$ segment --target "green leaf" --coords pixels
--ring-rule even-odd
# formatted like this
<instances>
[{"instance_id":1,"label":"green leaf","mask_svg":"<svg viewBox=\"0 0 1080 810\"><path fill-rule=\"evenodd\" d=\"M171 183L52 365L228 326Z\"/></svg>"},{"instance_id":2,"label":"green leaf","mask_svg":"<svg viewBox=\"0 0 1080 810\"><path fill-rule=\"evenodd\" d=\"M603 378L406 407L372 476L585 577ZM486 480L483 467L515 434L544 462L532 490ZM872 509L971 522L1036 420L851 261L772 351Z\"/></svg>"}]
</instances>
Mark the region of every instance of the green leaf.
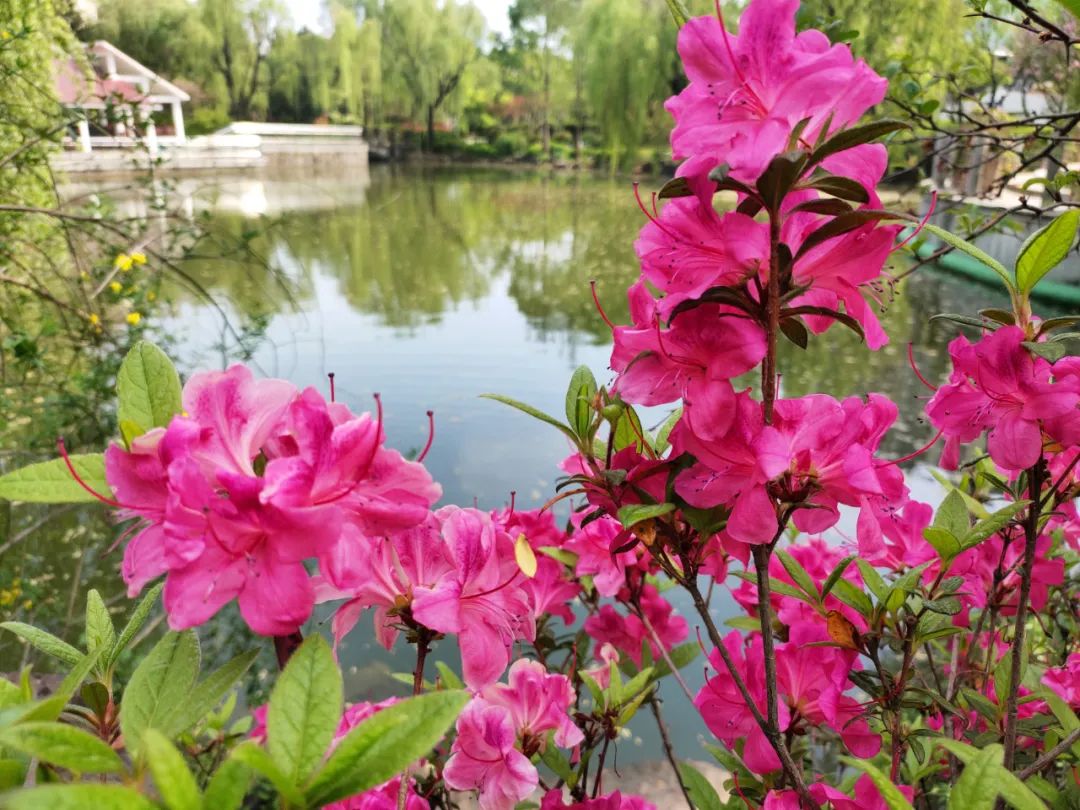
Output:
<instances>
[{"instance_id":1,"label":"green leaf","mask_svg":"<svg viewBox=\"0 0 1080 810\"><path fill-rule=\"evenodd\" d=\"M814 247L828 240L852 231L870 222L895 219L897 217L892 212L872 209L860 209L836 217L826 222L809 234L800 245L796 259ZM855 184L861 190L863 188Z\"/></svg>"},{"instance_id":2,"label":"green leaf","mask_svg":"<svg viewBox=\"0 0 1080 810\"><path fill-rule=\"evenodd\" d=\"M696 642L688 642L671 648L668 653L668 657L677 669L683 669L695 660L700 652L700 648ZM666 659L662 658L654 663L654 677L659 680L671 674L671 669Z\"/></svg>"},{"instance_id":3,"label":"green leaf","mask_svg":"<svg viewBox=\"0 0 1080 810\"><path fill-rule=\"evenodd\" d=\"M629 529L641 522L670 513L677 507L671 503L662 503L660 504L634 504L621 507L618 511L618 518L623 527Z\"/></svg>"},{"instance_id":4,"label":"green leaf","mask_svg":"<svg viewBox=\"0 0 1080 810\"><path fill-rule=\"evenodd\" d=\"M803 566L787 551L783 549L777 549L775 553L783 566L796 585L800 588L809 596L815 600L820 602L821 596L813 580Z\"/></svg>"},{"instance_id":5,"label":"green leaf","mask_svg":"<svg viewBox=\"0 0 1080 810\"><path fill-rule=\"evenodd\" d=\"M1055 363L1067 354L1067 348L1062 342L1046 342L1022 341L1021 345L1031 353L1046 360L1051 363Z\"/></svg>"},{"instance_id":6,"label":"green leaf","mask_svg":"<svg viewBox=\"0 0 1080 810\"><path fill-rule=\"evenodd\" d=\"M427 755L442 738L470 698L466 692L454 690L433 692L401 701L378 712L357 726L339 743L323 768L319 771L305 795L309 805L320 806L369 789L404 771L410 764Z\"/></svg>"},{"instance_id":7,"label":"green leaf","mask_svg":"<svg viewBox=\"0 0 1080 810\"><path fill-rule=\"evenodd\" d=\"M187 698L162 720L161 729L168 737L174 737L189 729L201 720L217 706L251 666L258 656L258 650L250 650L235 657L201 681L192 689Z\"/></svg>"},{"instance_id":8,"label":"green leaf","mask_svg":"<svg viewBox=\"0 0 1080 810\"><path fill-rule=\"evenodd\" d=\"M144 624L155 604L164 586L164 583L158 583L144 596L132 613L119 635L106 663L108 667L117 660L119 656L129 645Z\"/></svg>"},{"instance_id":9,"label":"green leaf","mask_svg":"<svg viewBox=\"0 0 1080 810\"><path fill-rule=\"evenodd\" d=\"M1019 500L996 511L986 518L978 522L964 535L960 539L960 544L963 550L970 549L1004 529L1014 518L1031 503L1026 500Z\"/></svg>"},{"instance_id":10,"label":"green leaf","mask_svg":"<svg viewBox=\"0 0 1080 810\"><path fill-rule=\"evenodd\" d=\"M953 489L946 496L938 508L932 525L936 528L945 530L957 538L963 537L970 528L970 520L966 503L958 490Z\"/></svg>"},{"instance_id":11,"label":"green leaf","mask_svg":"<svg viewBox=\"0 0 1080 810\"><path fill-rule=\"evenodd\" d=\"M86 654L67 674L54 694L67 700L71 698L97 664L105 649L99 648Z\"/></svg>"},{"instance_id":12,"label":"green leaf","mask_svg":"<svg viewBox=\"0 0 1080 810\"><path fill-rule=\"evenodd\" d=\"M805 325L796 317L782 319L779 324L781 333L792 343L802 349L806 349L809 343L809 332Z\"/></svg>"},{"instance_id":13,"label":"green leaf","mask_svg":"<svg viewBox=\"0 0 1080 810\"><path fill-rule=\"evenodd\" d=\"M155 810L154 805L135 790L119 785L107 784L80 783L47 785L14 792L4 796L4 807L8 810L77 810L146 810Z\"/></svg>"},{"instance_id":14,"label":"green leaf","mask_svg":"<svg viewBox=\"0 0 1080 810\"><path fill-rule=\"evenodd\" d=\"M1023 292L1028 292L1034 288L1039 281L1065 258L1075 241L1077 230L1080 225L1080 211L1068 210L1057 217L1047 225L1030 236L1022 245L1016 261L1016 278L1019 289Z\"/></svg>"},{"instance_id":15,"label":"green leaf","mask_svg":"<svg viewBox=\"0 0 1080 810\"><path fill-rule=\"evenodd\" d=\"M886 135L896 131L910 128L909 124L897 119L880 119L863 125L841 130L826 140L811 153L810 160L810 165L815 165L831 155L838 153L862 144L870 143Z\"/></svg>"},{"instance_id":16,"label":"green leaf","mask_svg":"<svg viewBox=\"0 0 1080 810\"><path fill-rule=\"evenodd\" d=\"M574 372L571 378L566 395L566 412L568 423L577 436L583 438L587 438L592 421L593 413L592 403L597 391L597 385L594 375L587 366L581 365Z\"/></svg>"},{"instance_id":17,"label":"green leaf","mask_svg":"<svg viewBox=\"0 0 1080 810\"><path fill-rule=\"evenodd\" d=\"M9 630L37 649L70 665L76 665L85 657L81 651L55 636L37 628L20 622L9 621L0 623L0 627Z\"/></svg>"},{"instance_id":18,"label":"green leaf","mask_svg":"<svg viewBox=\"0 0 1080 810\"><path fill-rule=\"evenodd\" d=\"M314 635L307 638L291 657L272 692L267 713L267 737L270 754L278 766L294 784L301 785L321 762L330 746L343 710L343 687L342 676L329 646L322 636Z\"/></svg>"},{"instance_id":19,"label":"green leaf","mask_svg":"<svg viewBox=\"0 0 1080 810\"><path fill-rule=\"evenodd\" d=\"M724 805L714 787L698 770L687 763L683 762L679 764L679 773L696 810L723 810Z\"/></svg>"},{"instance_id":20,"label":"green leaf","mask_svg":"<svg viewBox=\"0 0 1080 810\"><path fill-rule=\"evenodd\" d=\"M512 407L558 429L574 442L577 437L571 429L553 417L529 405L506 396L492 393L485 393L478 395L482 398L490 399Z\"/></svg>"},{"instance_id":21,"label":"green leaf","mask_svg":"<svg viewBox=\"0 0 1080 810\"><path fill-rule=\"evenodd\" d=\"M851 563L855 561L856 557L852 555L841 560L826 579L822 586L821 593L822 600L830 593L837 582L843 575Z\"/></svg>"},{"instance_id":22,"label":"green leaf","mask_svg":"<svg viewBox=\"0 0 1080 810\"><path fill-rule=\"evenodd\" d=\"M148 765L159 794L168 810L200 810L202 803L198 786L183 757L171 742L154 729L147 729L144 733L142 743Z\"/></svg>"},{"instance_id":23,"label":"green leaf","mask_svg":"<svg viewBox=\"0 0 1080 810\"><path fill-rule=\"evenodd\" d=\"M631 446L635 447L639 452L644 449L642 444L645 433L639 417L636 412L631 406L626 405L614 427L614 433L613 446L616 452Z\"/></svg>"},{"instance_id":24,"label":"green leaf","mask_svg":"<svg viewBox=\"0 0 1080 810\"><path fill-rule=\"evenodd\" d=\"M460 677L444 661L436 661L436 667L438 672L443 686L449 689L460 689L464 688L464 684Z\"/></svg>"},{"instance_id":25,"label":"green leaf","mask_svg":"<svg viewBox=\"0 0 1080 810\"><path fill-rule=\"evenodd\" d=\"M248 740L235 747L230 755L230 760L247 767L266 778L274 787L283 799L291 806L301 807L305 806L303 796L299 788L278 766L267 750L252 740Z\"/></svg>"},{"instance_id":26,"label":"green leaf","mask_svg":"<svg viewBox=\"0 0 1080 810\"><path fill-rule=\"evenodd\" d=\"M26 722L0 729L0 744L54 765L80 773L118 773L124 770L124 765L117 753L98 737L73 726L55 722Z\"/></svg>"},{"instance_id":27,"label":"green leaf","mask_svg":"<svg viewBox=\"0 0 1080 810\"><path fill-rule=\"evenodd\" d=\"M890 590L879 573L872 565L861 558L857 558L856 563L864 583L879 601L885 601Z\"/></svg>"},{"instance_id":28,"label":"green leaf","mask_svg":"<svg viewBox=\"0 0 1080 810\"><path fill-rule=\"evenodd\" d=\"M98 649L104 650L107 654L111 652L116 642L116 632L109 611L97 590L92 589L87 593L86 614L86 629L87 649L91 651Z\"/></svg>"},{"instance_id":29,"label":"green leaf","mask_svg":"<svg viewBox=\"0 0 1080 810\"><path fill-rule=\"evenodd\" d=\"M999 792L1002 752L1001 746L991 745L976 752L966 760L964 769L949 795L949 810L992 810Z\"/></svg>"},{"instance_id":30,"label":"green leaf","mask_svg":"<svg viewBox=\"0 0 1080 810\"><path fill-rule=\"evenodd\" d=\"M804 184L807 188L812 188L841 199L866 204L869 200L869 196L864 186L860 183L852 179L826 173L818 173L811 181Z\"/></svg>"},{"instance_id":31,"label":"green leaf","mask_svg":"<svg viewBox=\"0 0 1080 810\"><path fill-rule=\"evenodd\" d=\"M202 804L203 810L240 810L242 804L251 782L251 771L245 764L235 759L228 759L220 766L207 784Z\"/></svg>"},{"instance_id":32,"label":"green leaf","mask_svg":"<svg viewBox=\"0 0 1080 810\"><path fill-rule=\"evenodd\" d=\"M666 181L657 194L657 199L667 199L692 196L693 192L686 177L676 177Z\"/></svg>"},{"instance_id":33,"label":"green leaf","mask_svg":"<svg viewBox=\"0 0 1080 810\"><path fill-rule=\"evenodd\" d=\"M869 762L851 757L841 757L841 761L869 775L880 795L890 810L912 810L912 806L889 777Z\"/></svg>"},{"instance_id":34,"label":"green leaf","mask_svg":"<svg viewBox=\"0 0 1080 810\"><path fill-rule=\"evenodd\" d=\"M995 272L1003 281L1010 292L1015 290L1010 273L1002 264L981 249L940 227L926 222L923 228L949 245L975 259Z\"/></svg>"},{"instance_id":35,"label":"green leaf","mask_svg":"<svg viewBox=\"0 0 1080 810\"><path fill-rule=\"evenodd\" d=\"M962 550L959 540L949 531L931 526L923 530L923 536L938 553L940 558L947 563L952 561Z\"/></svg>"},{"instance_id":36,"label":"green leaf","mask_svg":"<svg viewBox=\"0 0 1080 810\"><path fill-rule=\"evenodd\" d=\"M689 20L689 13L685 7L681 0L666 0L669 11L676 23L677 27L681 28Z\"/></svg>"},{"instance_id":37,"label":"green leaf","mask_svg":"<svg viewBox=\"0 0 1080 810\"><path fill-rule=\"evenodd\" d=\"M200 651L197 637L192 630L181 632L168 632L155 646L136 668L123 695L120 712L120 724L127 748L135 756L139 756L142 733L149 728L165 730L165 722L187 699L197 676L200 664Z\"/></svg>"},{"instance_id":38,"label":"green leaf","mask_svg":"<svg viewBox=\"0 0 1080 810\"><path fill-rule=\"evenodd\" d=\"M1080 0L1057 0L1055 1L1075 17L1080 18Z\"/></svg>"},{"instance_id":39,"label":"green leaf","mask_svg":"<svg viewBox=\"0 0 1080 810\"><path fill-rule=\"evenodd\" d=\"M0 476L0 499L33 503L81 503L96 502L97 498L90 494L74 479L63 458L59 458L30 465ZM106 480L103 454L69 454L69 460L81 479L92 489L103 496L110 497L112 493Z\"/></svg>"},{"instance_id":40,"label":"green leaf","mask_svg":"<svg viewBox=\"0 0 1080 810\"><path fill-rule=\"evenodd\" d=\"M181 413L181 384L176 369L165 353L155 345L146 341L138 341L124 358L117 375L118 421L137 425L143 433L155 427L166 427L174 415Z\"/></svg>"},{"instance_id":41,"label":"green leaf","mask_svg":"<svg viewBox=\"0 0 1080 810\"><path fill-rule=\"evenodd\" d=\"M683 409L680 407L672 411L657 431L654 444L654 448L658 454L662 454L667 450L670 445L669 437L671 432L682 417Z\"/></svg>"},{"instance_id":42,"label":"green leaf","mask_svg":"<svg viewBox=\"0 0 1080 810\"><path fill-rule=\"evenodd\" d=\"M850 582L841 578L834 585L832 592L840 601L855 609L861 616L868 617L874 612L873 603L867 595Z\"/></svg>"},{"instance_id":43,"label":"green leaf","mask_svg":"<svg viewBox=\"0 0 1080 810\"><path fill-rule=\"evenodd\" d=\"M946 615L955 615L961 612L963 605L959 598L952 596L945 596L937 599L924 601L924 606L929 610L936 613Z\"/></svg>"},{"instance_id":44,"label":"green leaf","mask_svg":"<svg viewBox=\"0 0 1080 810\"><path fill-rule=\"evenodd\" d=\"M541 761L571 788L576 784L577 778L576 771L571 765L568 759L550 739L540 754Z\"/></svg>"}]
</instances>

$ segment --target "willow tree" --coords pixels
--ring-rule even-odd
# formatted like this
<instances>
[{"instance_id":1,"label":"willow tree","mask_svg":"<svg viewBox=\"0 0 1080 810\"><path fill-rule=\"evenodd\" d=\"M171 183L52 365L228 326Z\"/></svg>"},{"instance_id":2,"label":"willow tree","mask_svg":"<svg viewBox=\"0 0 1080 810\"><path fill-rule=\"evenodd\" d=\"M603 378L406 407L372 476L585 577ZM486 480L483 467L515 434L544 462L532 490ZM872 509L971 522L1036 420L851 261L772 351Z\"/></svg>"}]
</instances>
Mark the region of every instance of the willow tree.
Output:
<instances>
[{"instance_id":1,"label":"willow tree","mask_svg":"<svg viewBox=\"0 0 1080 810\"><path fill-rule=\"evenodd\" d=\"M601 137L612 171L634 160L647 132L664 115L660 104L670 92L678 70L675 59L675 26L671 24L669 10L662 0L585 0L576 34L576 50L582 71L585 104Z\"/></svg>"},{"instance_id":2,"label":"willow tree","mask_svg":"<svg viewBox=\"0 0 1080 810\"><path fill-rule=\"evenodd\" d=\"M422 114L426 120L428 149L433 148L436 115L453 96L470 64L478 57L480 40L485 32L484 17L471 2L454 0L438 3L434 0L388 0L376 12L383 25L383 77L395 77L413 112Z\"/></svg>"},{"instance_id":3,"label":"willow tree","mask_svg":"<svg viewBox=\"0 0 1080 810\"><path fill-rule=\"evenodd\" d=\"M265 89L267 74L265 64L278 29L285 17L284 7L280 0L201 0L199 7L202 21L209 32L212 44L209 54L213 72L222 80L226 90L230 116L241 119L253 117L259 96Z\"/></svg>"}]
</instances>

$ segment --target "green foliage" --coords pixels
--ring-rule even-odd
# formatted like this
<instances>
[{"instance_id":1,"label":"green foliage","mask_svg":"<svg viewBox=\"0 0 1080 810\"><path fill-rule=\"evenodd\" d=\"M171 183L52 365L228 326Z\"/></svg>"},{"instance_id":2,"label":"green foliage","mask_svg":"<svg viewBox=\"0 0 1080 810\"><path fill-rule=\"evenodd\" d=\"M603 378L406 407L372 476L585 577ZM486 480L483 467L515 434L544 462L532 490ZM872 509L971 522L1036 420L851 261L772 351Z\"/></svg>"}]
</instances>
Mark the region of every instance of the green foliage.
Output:
<instances>
[{"instance_id":1,"label":"green foliage","mask_svg":"<svg viewBox=\"0 0 1080 810\"><path fill-rule=\"evenodd\" d=\"M121 365L117 377L118 419L122 431L128 440L157 427L166 427L174 415L181 411L181 386L179 376L171 361L160 348L146 341L139 341L130 350Z\"/></svg>"},{"instance_id":2,"label":"green foliage","mask_svg":"<svg viewBox=\"0 0 1080 810\"><path fill-rule=\"evenodd\" d=\"M33 464L0 476L0 499L34 503L83 503L94 502L98 500L74 479L64 459L59 458ZM105 474L104 456L100 453L87 454L73 454L69 456L70 462L84 483L96 492L106 497L112 495Z\"/></svg>"},{"instance_id":3,"label":"green foliage","mask_svg":"<svg viewBox=\"0 0 1080 810\"><path fill-rule=\"evenodd\" d=\"M1030 292L1040 280L1063 260L1075 242L1078 226L1080 226L1080 211L1071 210L1063 213L1053 220L1048 225L1032 234L1023 244L1017 257L1015 271L1017 285L1021 292L1026 293Z\"/></svg>"}]
</instances>

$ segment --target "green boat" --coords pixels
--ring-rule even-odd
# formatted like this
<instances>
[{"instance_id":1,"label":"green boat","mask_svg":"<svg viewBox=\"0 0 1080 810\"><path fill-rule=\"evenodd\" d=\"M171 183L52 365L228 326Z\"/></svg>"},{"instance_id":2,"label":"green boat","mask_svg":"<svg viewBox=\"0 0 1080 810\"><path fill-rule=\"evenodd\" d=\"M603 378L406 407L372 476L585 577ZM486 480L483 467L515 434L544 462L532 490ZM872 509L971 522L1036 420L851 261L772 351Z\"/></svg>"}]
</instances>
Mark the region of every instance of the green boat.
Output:
<instances>
[{"instance_id":1,"label":"green boat","mask_svg":"<svg viewBox=\"0 0 1080 810\"><path fill-rule=\"evenodd\" d=\"M953 250L935 261L934 266L972 279L981 283L1001 289L1003 285L1000 277L982 262L959 251ZM1080 305L1080 286L1047 279L1042 279L1032 292L1032 297L1038 300L1063 305ZM913 251L921 259L927 259L942 246L938 243L927 239Z\"/></svg>"}]
</instances>

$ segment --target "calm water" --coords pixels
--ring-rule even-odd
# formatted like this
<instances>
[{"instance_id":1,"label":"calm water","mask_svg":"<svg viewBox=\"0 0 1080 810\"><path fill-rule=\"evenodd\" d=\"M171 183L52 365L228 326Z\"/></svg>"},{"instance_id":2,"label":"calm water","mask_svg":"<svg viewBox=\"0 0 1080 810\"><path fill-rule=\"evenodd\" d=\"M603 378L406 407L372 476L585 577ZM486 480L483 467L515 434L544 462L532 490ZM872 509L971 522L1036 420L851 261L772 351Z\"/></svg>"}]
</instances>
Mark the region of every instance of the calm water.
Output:
<instances>
[{"instance_id":1,"label":"calm water","mask_svg":"<svg viewBox=\"0 0 1080 810\"><path fill-rule=\"evenodd\" d=\"M585 363L601 381L608 379L609 334L591 304L587 282L596 278L600 297L613 321L626 320L624 291L637 275L632 244L642 221L628 182L587 177L480 171L405 171L374 167L369 176L310 180L227 179L182 183L180 203L191 211L208 210L213 231L230 241L246 235L248 249L222 260L190 262L187 269L221 304L218 310L180 287L170 287L156 325L183 369L221 366L236 349L236 336L227 325L254 324L262 334L251 360L261 372L324 388L328 371L336 373L338 396L356 410L369 409L373 391L383 396L389 443L405 451L422 448L427 436L427 409L436 413L437 437L426 463L444 488L444 502L492 508L504 505L514 489L522 508L538 506L550 496L567 446L558 433L478 394L498 391L560 415L567 380L575 366ZM903 285L883 316L894 342L874 354L837 326L805 351L785 345L781 366L786 394L885 392L901 404L902 414L882 453L901 457L925 442L931 431L917 419L925 391L906 366L906 343L912 341L924 375L936 380L945 376L945 345L956 330L927 320L936 311L964 312L1005 303L1004 297L969 283L923 270ZM90 582L113 596L117 609L125 608L118 577L119 551L108 552L110 533L98 516L84 510L54 522L22 543L0 546L0 588L19 575L34 604L0 604L0 615L16 615L77 638L82 589ZM390 674L412 668L404 646L393 656L371 642L367 617L341 652L351 698L381 697L399 688ZM682 756L702 756L699 741L704 731L673 683L663 690L670 722ZM660 754L647 712L618 750L619 763ZM247 642L233 616L203 639L215 658ZM936 501L935 485L924 467L914 467L911 485L922 498ZM0 638L0 669L13 669L23 655L20 648ZM685 672L693 689L703 680L700 660ZM731 600L715 599L717 616L731 616ZM686 604L678 603L693 629L697 625ZM837 538L853 526L844 521Z\"/></svg>"}]
</instances>

